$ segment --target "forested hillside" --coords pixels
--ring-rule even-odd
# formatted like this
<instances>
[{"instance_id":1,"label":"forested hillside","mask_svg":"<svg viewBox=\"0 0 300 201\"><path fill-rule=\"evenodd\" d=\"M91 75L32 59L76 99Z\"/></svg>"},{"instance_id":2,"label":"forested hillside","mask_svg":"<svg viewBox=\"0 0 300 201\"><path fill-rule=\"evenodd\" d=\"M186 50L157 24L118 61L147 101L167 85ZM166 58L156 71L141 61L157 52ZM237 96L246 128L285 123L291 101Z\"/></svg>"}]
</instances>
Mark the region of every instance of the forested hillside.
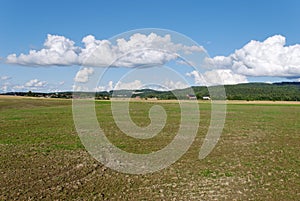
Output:
<instances>
[{"instance_id":1,"label":"forested hillside","mask_svg":"<svg viewBox=\"0 0 300 201\"><path fill-rule=\"evenodd\" d=\"M252 83L232 85L225 85L226 97L229 100L261 100L284 101L300 101L300 82L282 82L280 83L275 83L271 84L263 83ZM149 89L142 89L140 90L123 90L96 92L96 94L92 92L83 92L85 97L96 97L96 99L109 99L113 97L116 98L126 98L155 99L160 99L164 100L180 98L178 99L189 99L191 96L191 89L182 89L171 91L160 91ZM28 91L30 92L10 92L1 95L33 96L36 97L59 98L72 98L74 95L70 92L48 93L39 93ZM192 88L197 99L203 99L203 97L210 97L209 89L205 86L194 86ZM212 89L220 86L212 86L211 89ZM212 99L216 99L219 97L211 97Z\"/></svg>"}]
</instances>

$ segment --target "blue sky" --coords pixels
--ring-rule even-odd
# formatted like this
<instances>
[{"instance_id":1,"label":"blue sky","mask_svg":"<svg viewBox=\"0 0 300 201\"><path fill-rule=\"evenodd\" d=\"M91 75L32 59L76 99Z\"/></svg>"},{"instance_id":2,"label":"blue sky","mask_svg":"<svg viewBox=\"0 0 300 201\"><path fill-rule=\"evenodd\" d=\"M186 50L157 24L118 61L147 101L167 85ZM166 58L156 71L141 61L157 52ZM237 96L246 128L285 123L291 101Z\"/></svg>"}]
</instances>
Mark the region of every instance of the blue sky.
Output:
<instances>
[{"instance_id":1,"label":"blue sky","mask_svg":"<svg viewBox=\"0 0 300 201\"><path fill-rule=\"evenodd\" d=\"M2 0L0 8L0 55L1 59L0 68L0 92L11 91L24 91L32 89L34 91L59 91L72 89L73 81L80 68L78 64L63 66L49 65L45 66L28 63L20 66L21 61L13 62L7 62L8 55L14 54L18 55L22 53L28 55L30 50L41 50L48 34L62 36L73 41L77 47L83 47L82 39L91 34L98 40L108 39L118 34L135 29L148 28L154 28L169 29L186 35L205 48L210 57L223 56L221 64L218 59L213 60L217 65L216 69L222 69L228 79L232 79L236 82L245 82L260 81L264 82L285 81L297 81L300 76L300 64L297 60L300 37L299 21L300 17L300 2L296 0L269 1L247 0L243 1L237 0L220 1L215 0L175 1L139 1L135 0L125 1L37 1L24 1ZM243 48L252 40L256 41L255 45L259 47L263 54L270 54L263 48L268 47L264 41L269 38L272 44L282 43L280 48L288 57L293 54L293 63L277 61L282 57L270 58L275 60L267 65L262 62L255 63L258 67L252 71L253 67L249 64L249 58L240 59L240 54L234 54L236 49L251 55L255 58L260 59L258 55L254 55L252 47ZM190 73L191 77L195 78L195 84L201 83L196 74ZM117 71L122 71L120 67L106 79L115 81L113 75ZM231 64L240 62L244 63L238 66ZM272 65L269 70L264 70L268 65ZM277 48L276 44L270 48ZM207 74L208 77L215 74ZM285 47L290 47L287 51Z\"/></svg>"}]
</instances>

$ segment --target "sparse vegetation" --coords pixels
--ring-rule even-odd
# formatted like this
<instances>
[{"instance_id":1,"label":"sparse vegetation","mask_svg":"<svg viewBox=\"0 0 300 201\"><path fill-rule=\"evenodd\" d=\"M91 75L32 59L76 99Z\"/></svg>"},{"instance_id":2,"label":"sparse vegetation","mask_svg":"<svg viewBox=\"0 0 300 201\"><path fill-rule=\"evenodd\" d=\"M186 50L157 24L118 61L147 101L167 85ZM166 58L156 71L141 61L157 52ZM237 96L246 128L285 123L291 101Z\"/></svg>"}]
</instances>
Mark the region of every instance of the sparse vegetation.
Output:
<instances>
[{"instance_id":1,"label":"sparse vegetation","mask_svg":"<svg viewBox=\"0 0 300 201\"><path fill-rule=\"evenodd\" d=\"M187 153L178 161L169 167L161 171L145 175L129 175L116 172L105 167L90 156L82 145L76 133L73 123L72 115L71 100L51 99L16 98L0 97L0 191L0 200L36 200L40 199L53 200L63 199L82 200L149 200L211 200L300 200L300 133L300 104L261 104L253 103L249 104L229 103L225 127L222 135L217 145L210 155L203 160L198 159L199 150L207 131L210 118L210 102L199 102L201 119L198 135ZM120 148L130 152L139 153L148 153L159 149L167 145L177 132L180 108L176 102L153 102L139 101L130 103L130 111L133 119L139 126L145 126L150 122L147 115L150 107L155 104L159 104L165 108L168 115L167 124L161 133L149 140L136 140L125 135L118 129L113 121L109 101L96 101L96 108L100 126L105 130L109 139Z\"/></svg>"}]
</instances>

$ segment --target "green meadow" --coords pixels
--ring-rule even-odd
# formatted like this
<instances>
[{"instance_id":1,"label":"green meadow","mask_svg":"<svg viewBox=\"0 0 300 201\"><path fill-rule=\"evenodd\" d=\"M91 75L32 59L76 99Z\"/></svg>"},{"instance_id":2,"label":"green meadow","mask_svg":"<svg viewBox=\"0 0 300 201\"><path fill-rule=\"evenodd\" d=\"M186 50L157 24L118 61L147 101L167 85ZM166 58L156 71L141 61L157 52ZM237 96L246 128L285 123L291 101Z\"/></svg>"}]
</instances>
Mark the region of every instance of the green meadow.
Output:
<instances>
[{"instance_id":1,"label":"green meadow","mask_svg":"<svg viewBox=\"0 0 300 201\"><path fill-rule=\"evenodd\" d=\"M223 132L216 146L210 154L203 160L198 159L199 150L207 132L210 120L211 106L209 102L199 102L200 112L200 120L198 133L191 147L178 161L165 169L154 173L142 175L133 175L117 172L106 167L91 157L82 144L75 129L72 114L72 101L60 99L0 97L0 200L71 200L150 200L206 200L300 200L300 104L285 102L229 102L227 106L227 115ZM156 101L158 102L137 101L130 103L130 113L133 120L138 126L147 126L150 122L148 112L152 105L158 105L163 106L167 114L167 123L160 133L153 138L145 140L131 138L121 132L114 122L109 101L96 101L95 105L99 124L111 142L118 147L128 152L145 154L160 150L171 142L179 128L180 118L180 108L177 102Z\"/></svg>"}]
</instances>

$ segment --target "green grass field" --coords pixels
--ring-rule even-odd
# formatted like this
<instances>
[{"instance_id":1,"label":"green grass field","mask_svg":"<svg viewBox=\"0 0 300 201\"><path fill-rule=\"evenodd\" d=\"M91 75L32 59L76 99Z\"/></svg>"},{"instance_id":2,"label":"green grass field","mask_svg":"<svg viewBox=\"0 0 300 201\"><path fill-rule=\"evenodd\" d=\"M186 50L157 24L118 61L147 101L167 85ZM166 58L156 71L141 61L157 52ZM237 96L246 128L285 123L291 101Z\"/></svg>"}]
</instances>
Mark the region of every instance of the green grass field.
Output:
<instances>
[{"instance_id":1,"label":"green grass field","mask_svg":"<svg viewBox=\"0 0 300 201\"><path fill-rule=\"evenodd\" d=\"M228 104L226 121L223 133L217 145L207 158L202 160L198 159L199 150L207 131L210 118L210 102L199 102L201 119L198 134L194 142L186 154L179 160L168 168L154 173L143 175L130 175L117 172L107 168L92 158L83 147L75 129L72 116L72 104L71 100L15 98L0 97L0 200L28 200L32 199L61 200L69 199L76 200L300 200L300 104L252 103L241 104L237 102ZM99 123L111 141L120 148L126 151L136 153L147 153L161 149L171 141L179 128L180 108L176 102L134 102L130 104L130 112L135 123L141 126L149 125L148 110L153 104L158 104L164 107L168 115L167 123L161 133L149 140L136 140L125 135L115 126L110 109L110 101L96 101L96 107Z\"/></svg>"}]
</instances>

